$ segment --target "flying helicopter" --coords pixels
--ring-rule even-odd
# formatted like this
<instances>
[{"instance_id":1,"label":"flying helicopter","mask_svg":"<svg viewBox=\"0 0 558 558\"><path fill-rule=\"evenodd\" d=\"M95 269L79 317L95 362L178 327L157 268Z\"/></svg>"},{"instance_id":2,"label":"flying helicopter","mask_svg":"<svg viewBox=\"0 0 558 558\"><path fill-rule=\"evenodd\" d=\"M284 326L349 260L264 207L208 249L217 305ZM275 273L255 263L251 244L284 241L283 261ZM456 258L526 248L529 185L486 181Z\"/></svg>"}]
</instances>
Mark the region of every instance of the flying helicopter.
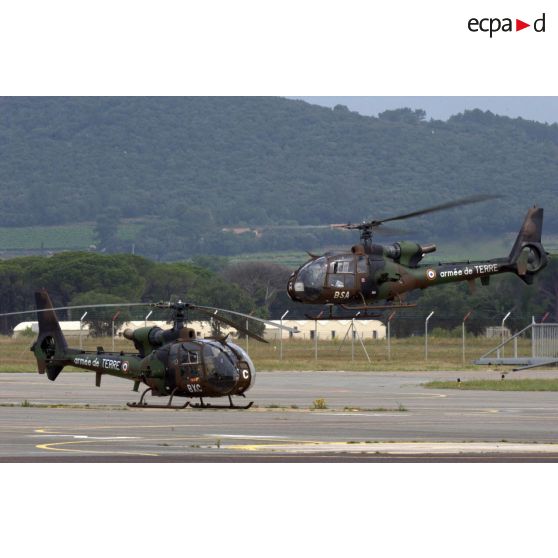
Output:
<instances>
[{"instance_id":1,"label":"flying helicopter","mask_svg":"<svg viewBox=\"0 0 558 558\"><path fill-rule=\"evenodd\" d=\"M370 311L412 307L417 305L404 302L404 296L410 291L458 281L467 281L472 291L477 277L483 285L488 285L492 275L504 273L516 273L526 284L532 284L535 275L547 265L548 255L541 242L543 209L535 207L529 209L513 246L508 256L484 261L441 262L437 264L419 265L425 255L436 251L436 245L402 241L387 246L373 243L373 236L376 230L382 230L384 223L405 219L451 208L493 199L500 196L481 195L461 199L393 217L354 224L344 224L326 225L330 229L360 230L360 242L347 251L328 252L320 256L311 254L311 259L293 272L288 281L287 290L289 297L294 301L313 305L326 304L330 309L330 317L333 306L340 305L344 310L361 311ZM376 304L382 301L386 304Z\"/></svg>"},{"instance_id":2,"label":"flying helicopter","mask_svg":"<svg viewBox=\"0 0 558 558\"><path fill-rule=\"evenodd\" d=\"M46 289L35 293L36 308L39 329L38 336L31 349L37 359L38 371L54 382L64 367L70 365L81 369L95 372L95 385L100 388L102 376L106 374L133 381L133 390L137 392L141 384L147 385L138 402L128 403L128 407L149 408L182 409L187 407L206 408L248 409L254 402L235 406L231 396L245 397L245 393L254 385L256 373L254 365L246 351L228 339L227 335L198 339L194 330L186 326L187 312L193 309L220 323L224 323L261 342L267 341L229 318L222 316L222 312L269 324L290 331L294 329L238 312L183 302L160 302L149 305L155 308L169 309L172 313L173 327L167 330L157 327L142 327L134 330L126 329L123 333L124 337L133 342L136 352L109 352L100 347L95 351L88 351L77 348L69 348L58 321L55 311L73 308L83 308L115 306L145 306L145 303L93 305L54 308ZM161 397L169 397L167 404L161 405L145 403L147 393ZM213 398L228 397L229 405L218 405L205 402L203 398ZM173 397L199 399L199 403L193 403L189 400L180 405L172 405ZM10 312L2 315L26 314L26 312Z\"/></svg>"}]
</instances>

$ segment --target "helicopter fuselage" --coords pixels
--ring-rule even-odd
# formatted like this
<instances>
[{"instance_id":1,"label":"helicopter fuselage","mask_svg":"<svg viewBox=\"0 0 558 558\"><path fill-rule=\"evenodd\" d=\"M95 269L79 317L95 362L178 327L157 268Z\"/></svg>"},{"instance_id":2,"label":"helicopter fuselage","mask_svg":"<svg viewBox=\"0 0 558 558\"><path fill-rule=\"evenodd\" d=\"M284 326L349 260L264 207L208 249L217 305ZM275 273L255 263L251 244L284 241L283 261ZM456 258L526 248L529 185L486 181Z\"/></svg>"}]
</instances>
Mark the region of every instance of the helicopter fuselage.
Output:
<instances>
[{"instance_id":1,"label":"helicopter fuselage","mask_svg":"<svg viewBox=\"0 0 558 558\"><path fill-rule=\"evenodd\" d=\"M183 328L179 333L178 339L158 346L142 347L139 353L105 352L101 346L95 351L85 351L80 349L66 348L62 356L55 347L36 345L32 348L38 360L44 362L44 368L48 374L50 369L69 365L96 373L96 385L100 386L102 375L109 375L132 380L136 391L141 383L147 385L154 396L173 396L193 398L220 397L234 395L243 395L255 382L255 368L249 356L241 347L227 340L196 339L192 329ZM149 338L149 333L163 331L158 328L140 328L134 331L128 330L127 337L138 345L137 340Z\"/></svg>"},{"instance_id":2,"label":"helicopter fuselage","mask_svg":"<svg viewBox=\"0 0 558 558\"><path fill-rule=\"evenodd\" d=\"M457 281L469 281L472 286L478 277L483 285L487 285L491 275L509 272L515 273L526 283L531 284L535 275L547 265L547 254L541 243L543 208L530 208L508 257L480 261L442 262L436 264L419 264L424 256L436 250L435 244L423 245L413 242L398 242L389 247L369 242L370 235L363 235L363 243L354 246L348 252L330 252L320 256L315 256L292 274L288 281L287 290L291 300L311 304L349 305L354 307L355 303L364 304L363 309L379 301L401 300L401 296L410 291Z\"/></svg>"},{"instance_id":3,"label":"helicopter fuselage","mask_svg":"<svg viewBox=\"0 0 558 558\"><path fill-rule=\"evenodd\" d=\"M490 275L511 271L508 260L504 258L482 261L473 261L410 266L392 260L389 255L365 254L358 255L349 252L324 255L308 262L291 275L287 287L290 298L295 301L312 304L347 304L362 303L371 304L384 300L391 301L414 289L423 289L436 285L458 281L470 281L480 278L484 284Z\"/></svg>"}]
</instances>

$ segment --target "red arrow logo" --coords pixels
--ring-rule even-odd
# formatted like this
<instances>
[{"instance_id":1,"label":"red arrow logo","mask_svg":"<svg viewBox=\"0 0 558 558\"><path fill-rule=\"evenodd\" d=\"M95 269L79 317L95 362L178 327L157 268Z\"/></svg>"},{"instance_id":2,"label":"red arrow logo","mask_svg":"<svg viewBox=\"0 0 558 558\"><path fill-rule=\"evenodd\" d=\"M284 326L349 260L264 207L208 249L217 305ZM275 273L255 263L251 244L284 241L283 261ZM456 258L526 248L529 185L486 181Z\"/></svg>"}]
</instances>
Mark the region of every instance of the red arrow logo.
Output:
<instances>
[{"instance_id":1,"label":"red arrow logo","mask_svg":"<svg viewBox=\"0 0 558 558\"><path fill-rule=\"evenodd\" d=\"M522 20L516 19L516 31L519 31L524 29L531 26L530 25L530 24L523 22Z\"/></svg>"}]
</instances>

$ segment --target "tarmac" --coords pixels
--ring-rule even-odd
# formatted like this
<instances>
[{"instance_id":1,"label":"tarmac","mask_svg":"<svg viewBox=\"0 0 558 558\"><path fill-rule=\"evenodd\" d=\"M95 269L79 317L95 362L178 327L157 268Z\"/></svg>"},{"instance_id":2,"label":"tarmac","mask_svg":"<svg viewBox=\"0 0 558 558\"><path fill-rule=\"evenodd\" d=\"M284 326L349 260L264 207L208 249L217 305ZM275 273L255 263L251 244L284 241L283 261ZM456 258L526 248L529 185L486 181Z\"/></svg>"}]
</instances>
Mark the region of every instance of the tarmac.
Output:
<instances>
[{"instance_id":1,"label":"tarmac","mask_svg":"<svg viewBox=\"0 0 558 558\"><path fill-rule=\"evenodd\" d=\"M255 405L247 410L199 409L188 408L181 410L128 408L124 403L139 400L139 394L131 391L131 381L105 376L100 388L94 387L95 374L63 372L54 383L39 374L0 373L0 462L367 462L394 461L413 462L558 461L558 392L469 391L457 389L435 390L422 387L425 382L442 379L500 378L500 372L302 372L258 372L255 387L246 395ZM508 374L506 381L514 377L558 377L558 371L532 371ZM313 409L315 400L324 399L325 409Z\"/></svg>"}]
</instances>

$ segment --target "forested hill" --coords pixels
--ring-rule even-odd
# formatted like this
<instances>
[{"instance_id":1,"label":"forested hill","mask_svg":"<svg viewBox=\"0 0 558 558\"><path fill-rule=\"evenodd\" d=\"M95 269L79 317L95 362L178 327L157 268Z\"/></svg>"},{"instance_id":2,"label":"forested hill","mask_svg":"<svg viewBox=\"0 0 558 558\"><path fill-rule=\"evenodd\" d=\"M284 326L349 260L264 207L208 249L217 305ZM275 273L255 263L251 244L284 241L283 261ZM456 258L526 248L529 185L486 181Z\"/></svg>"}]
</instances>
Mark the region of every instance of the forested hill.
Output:
<instances>
[{"instance_id":1,"label":"forested hill","mask_svg":"<svg viewBox=\"0 0 558 558\"><path fill-rule=\"evenodd\" d=\"M230 254L245 251L312 247L338 238L339 233L289 230L260 236L223 234L222 227L279 224L326 224L380 218L479 193L504 194L502 199L409 221L410 227L432 241L473 234L477 237L517 230L529 205L538 204L546 209L545 231L558 232L558 126L502 117L476 110L454 116L446 122L425 120L423 112L406 109L383 112L378 118L361 116L340 105L333 110L283 98L4 98L0 100L0 226L21 227L96 221L100 246L110 251L128 250L133 242L137 253L164 259L182 259L199 253ZM134 235L125 240L116 227L134 223Z\"/></svg>"}]
</instances>

